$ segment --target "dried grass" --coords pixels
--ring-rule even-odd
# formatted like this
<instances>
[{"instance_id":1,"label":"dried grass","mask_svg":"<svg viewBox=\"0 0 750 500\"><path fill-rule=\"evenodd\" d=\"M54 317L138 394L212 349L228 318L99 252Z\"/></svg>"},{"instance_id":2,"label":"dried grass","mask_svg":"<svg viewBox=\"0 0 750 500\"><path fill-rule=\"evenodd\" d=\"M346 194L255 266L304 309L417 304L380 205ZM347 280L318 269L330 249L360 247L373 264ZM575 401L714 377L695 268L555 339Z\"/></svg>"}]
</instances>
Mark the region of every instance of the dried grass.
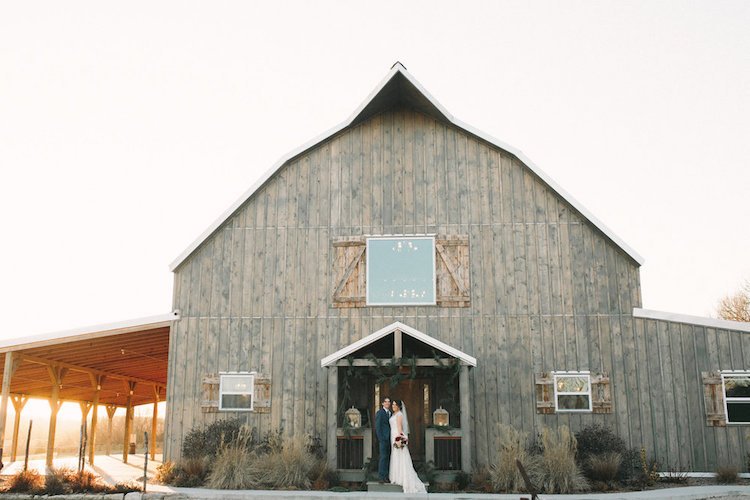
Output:
<instances>
[{"instance_id":1,"label":"dried grass","mask_svg":"<svg viewBox=\"0 0 750 500\"><path fill-rule=\"evenodd\" d=\"M535 483L548 493L572 493L590 490L590 485L576 463L576 439L567 426L561 426L554 430L543 428L540 437L542 454L539 460L539 468L535 470L534 479Z\"/></svg>"},{"instance_id":2,"label":"dried grass","mask_svg":"<svg viewBox=\"0 0 750 500\"><path fill-rule=\"evenodd\" d=\"M259 478L247 473L251 468L253 461L258 459L254 452L250 451L247 445L251 437L249 430L244 426L233 441L227 444L222 444L217 454L211 471L207 478L207 487L221 489L251 489L257 487Z\"/></svg>"},{"instance_id":3,"label":"dried grass","mask_svg":"<svg viewBox=\"0 0 750 500\"><path fill-rule=\"evenodd\" d=\"M595 481L611 482L617 478L622 460L622 454L614 452L590 455L586 461L586 471L589 478Z\"/></svg>"},{"instance_id":4,"label":"dried grass","mask_svg":"<svg viewBox=\"0 0 750 500\"><path fill-rule=\"evenodd\" d=\"M10 477L8 483L7 492L24 493L31 493L35 492L41 488L43 484L42 478L38 472L34 470L25 470L27 471L22 471Z\"/></svg>"},{"instance_id":5,"label":"dried grass","mask_svg":"<svg viewBox=\"0 0 750 500\"><path fill-rule=\"evenodd\" d=\"M719 465L716 470L716 482L723 484L730 484L737 483L739 479L738 472L739 474L739 468L735 466L731 465Z\"/></svg>"},{"instance_id":6,"label":"dried grass","mask_svg":"<svg viewBox=\"0 0 750 500\"><path fill-rule=\"evenodd\" d=\"M182 460L175 465L174 481L171 485L183 487L195 487L204 485L207 477L210 471L208 457L202 457L200 458L190 458Z\"/></svg>"},{"instance_id":7,"label":"dried grass","mask_svg":"<svg viewBox=\"0 0 750 500\"><path fill-rule=\"evenodd\" d=\"M526 445L528 435L504 424L498 425L497 454L496 462L489 467L489 481L494 491L499 492L511 492L526 491L525 484L516 464L516 460L520 461L530 476L536 469L537 461L528 453Z\"/></svg>"},{"instance_id":8,"label":"dried grass","mask_svg":"<svg viewBox=\"0 0 750 500\"><path fill-rule=\"evenodd\" d=\"M316 464L317 460L308 450L304 442L300 439L284 441L280 448L272 448L271 452L260 461L261 469L265 469L265 481L270 486L277 488L292 488L309 489L311 484L309 477Z\"/></svg>"}]
</instances>

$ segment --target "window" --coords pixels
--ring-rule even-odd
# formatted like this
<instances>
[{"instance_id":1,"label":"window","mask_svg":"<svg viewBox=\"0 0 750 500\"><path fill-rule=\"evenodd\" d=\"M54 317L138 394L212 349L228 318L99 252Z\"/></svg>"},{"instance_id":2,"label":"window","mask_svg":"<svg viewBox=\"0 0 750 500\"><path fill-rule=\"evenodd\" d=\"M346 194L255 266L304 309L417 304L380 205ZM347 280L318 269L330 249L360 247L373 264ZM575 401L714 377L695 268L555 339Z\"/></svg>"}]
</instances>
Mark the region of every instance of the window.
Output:
<instances>
[{"instance_id":1,"label":"window","mask_svg":"<svg viewBox=\"0 0 750 500\"><path fill-rule=\"evenodd\" d=\"M558 412L592 412L591 379L589 372L554 372L554 392L555 410Z\"/></svg>"},{"instance_id":2,"label":"window","mask_svg":"<svg viewBox=\"0 0 750 500\"><path fill-rule=\"evenodd\" d=\"M255 372L250 373L220 374L219 401L219 410L224 411L253 411Z\"/></svg>"},{"instance_id":3,"label":"window","mask_svg":"<svg viewBox=\"0 0 750 500\"><path fill-rule=\"evenodd\" d=\"M727 424L746 424L750 423L750 372L723 372L721 376L723 385L726 420Z\"/></svg>"},{"instance_id":4,"label":"window","mask_svg":"<svg viewBox=\"0 0 750 500\"><path fill-rule=\"evenodd\" d=\"M366 252L366 304L375 306L380 305L436 305L435 238L431 237L388 237L368 238Z\"/></svg>"}]
</instances>

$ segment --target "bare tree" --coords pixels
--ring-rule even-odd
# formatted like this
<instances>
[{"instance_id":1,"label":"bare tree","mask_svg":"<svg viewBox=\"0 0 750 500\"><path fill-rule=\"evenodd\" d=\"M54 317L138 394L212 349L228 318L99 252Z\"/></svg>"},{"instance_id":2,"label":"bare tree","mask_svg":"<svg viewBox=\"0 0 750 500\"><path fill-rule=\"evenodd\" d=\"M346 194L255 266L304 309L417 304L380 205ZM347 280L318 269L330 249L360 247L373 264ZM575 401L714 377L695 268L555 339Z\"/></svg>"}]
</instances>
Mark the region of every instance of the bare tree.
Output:
<instances>
[{"instance_id":1,"label":"bare tree","mask_svg":"<svg viewBox=\"0 0 750 500\"><path fill-rule=\"evenodd\" d=\"M740 290L733 294L728 295L720 300L717 309L718 316L722 319L746 322L750 322L750 280L748 280Z\"/></svg>"}]
</instances>

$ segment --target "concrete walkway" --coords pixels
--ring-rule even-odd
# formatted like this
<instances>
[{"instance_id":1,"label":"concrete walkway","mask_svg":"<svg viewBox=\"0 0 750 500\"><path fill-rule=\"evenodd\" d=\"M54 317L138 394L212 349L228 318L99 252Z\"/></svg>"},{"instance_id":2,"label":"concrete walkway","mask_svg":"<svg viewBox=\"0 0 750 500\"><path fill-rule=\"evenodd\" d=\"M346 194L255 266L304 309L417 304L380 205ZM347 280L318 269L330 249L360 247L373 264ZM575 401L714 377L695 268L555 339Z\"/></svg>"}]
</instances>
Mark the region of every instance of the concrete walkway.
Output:
<instances>
[{"instance_id":1,"label":"concrete walkway","mask_svg":"<svg viewBox=\"0 0 750 500\"><path fill-rule=\"evenodd\" d=\"M182 499L201 500L231 499L236 500L246 499L261 500L305 500L338 498L345 499L385 500L403 499L458 500L480 499L505 500L517 500L521 498L530 498L529 494L489 494L467 493L438 493L418 494L359 492L338 493L323 491L302 491L216 490L197 488L178 488L155 485L149 485L147 493L141 497L141 493L131 493L124 497L128 500L136 500L142 498L146 500L178 500ZM745 499L750 500L750 486L726 485L715 485L660 489L638 492L578 494L572 495L540 495L539 499L628 500L653 500L657 499L692 500L710 499L715 500Z\"/></svg>"},{"instance_id":2,"label":"concrete walkway","mask_svg":"<svg viewBox=\"0 0 750 500\"><path fill-rule=\"evenodd\" d=\"M118 483L141 482L143 475L144 454L129 455L128 463L123 463L121 455L95 455L95 465L86 464L85 469L101 477L107 483L111 485ZM64 467L76 470L78 457L62 457L54 460L54 467L59 468ZM8 464L0 471L0 475L5 476L14 475L23 469L24 461L17 461ZM42 474L46 474L46 467L44 458L43 459L29 460L29 469L35 470ZM157 454L157 461L149 458L148 469L148 479L153 478L156 473L156 469L161 463L161 455Z\"/></svg>"}]
</instances>

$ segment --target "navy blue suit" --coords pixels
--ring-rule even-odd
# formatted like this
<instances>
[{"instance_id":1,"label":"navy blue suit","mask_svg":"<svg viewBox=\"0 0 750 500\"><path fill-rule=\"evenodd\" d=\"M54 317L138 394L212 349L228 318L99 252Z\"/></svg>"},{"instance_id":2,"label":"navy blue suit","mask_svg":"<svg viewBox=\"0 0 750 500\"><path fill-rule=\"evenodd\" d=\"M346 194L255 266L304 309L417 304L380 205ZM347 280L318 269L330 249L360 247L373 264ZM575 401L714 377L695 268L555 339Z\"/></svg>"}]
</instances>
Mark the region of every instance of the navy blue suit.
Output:
<instances>
[{"instance_id":1,"label":"navy blue suit","mask_svg":"<svg viewBox=\"0 0 750 500\"><path fill-rule=\"evenodd\" d=\"M390 415L385 409L381 408L376 414L375 419L375 431L379 446L379 464L378 473L380 481L388 479L389 472L390 452L390 425L389 421Z\"/></svg>"}]
</instances>

